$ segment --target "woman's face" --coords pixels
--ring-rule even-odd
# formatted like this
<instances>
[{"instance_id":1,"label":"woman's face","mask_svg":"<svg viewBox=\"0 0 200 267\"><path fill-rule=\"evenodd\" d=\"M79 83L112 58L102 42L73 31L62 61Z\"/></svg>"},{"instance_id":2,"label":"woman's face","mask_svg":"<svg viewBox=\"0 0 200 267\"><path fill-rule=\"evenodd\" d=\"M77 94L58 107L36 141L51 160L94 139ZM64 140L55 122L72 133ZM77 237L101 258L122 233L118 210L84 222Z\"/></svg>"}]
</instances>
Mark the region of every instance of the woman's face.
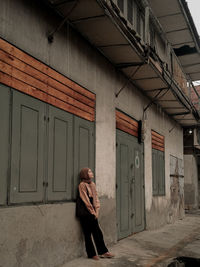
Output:
<instances>
[{"instance_id":1,"label":"woman's face","mask_svg":"<svg viewBox=\"0 0 200 267\"><path fill-rule=\"evenodd\" d=\"M91 170L90 168L88 171L88 176L90 179L94 178L94 175L92 171Z\"/></svg>"}]
</instances>

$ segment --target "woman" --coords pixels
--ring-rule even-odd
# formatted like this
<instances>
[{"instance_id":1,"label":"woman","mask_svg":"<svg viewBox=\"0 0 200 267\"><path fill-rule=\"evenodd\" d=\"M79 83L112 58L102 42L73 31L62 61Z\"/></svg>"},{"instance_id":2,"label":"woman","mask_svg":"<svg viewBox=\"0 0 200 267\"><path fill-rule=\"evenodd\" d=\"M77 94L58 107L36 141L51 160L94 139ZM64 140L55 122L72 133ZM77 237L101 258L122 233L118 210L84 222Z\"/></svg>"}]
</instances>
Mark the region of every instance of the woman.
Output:
<instances>
[{"instance_id":1,"label":"woman","mask_svg":"<svg viewBox=\"0 0 200 267\"><path fill-rule=\"evenodd\" d=\"M81 181L79 185L79 195L81 199L84 203L88 211L89 211L87 216L79 216L80 221L83 231L85 239L86 253L87 251L88 258L91 258L95 260L99 260L99 256L103 258L110 258L114 256L110 253L105 245L102 232L99 226L98 222L98 218L99 214L100 204L97 193L95 183L91 181L94 177L93 172L88 168L83 168L80 172L80 177ZM92 236L95 243L98 254L97 256L96 254L95 248L92 240Z\"/></svg>"}]
</instances>

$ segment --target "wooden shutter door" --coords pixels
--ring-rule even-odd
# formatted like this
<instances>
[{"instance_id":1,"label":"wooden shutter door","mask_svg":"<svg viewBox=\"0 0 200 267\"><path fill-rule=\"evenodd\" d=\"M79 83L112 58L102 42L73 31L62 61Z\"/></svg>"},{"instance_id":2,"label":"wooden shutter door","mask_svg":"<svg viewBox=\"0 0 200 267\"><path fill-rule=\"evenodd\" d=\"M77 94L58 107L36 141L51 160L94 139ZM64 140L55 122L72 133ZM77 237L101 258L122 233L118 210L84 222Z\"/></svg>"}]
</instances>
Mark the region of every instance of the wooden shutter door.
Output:
<instances>
[{"instance_id":1,"label":"wooden shutter door","mask_svg":"<svg viewBox=\"0 0 200 267\"><path fill-rule=\"evenodd\" d=\"M7 196L7 173L8 169L9 145L9 110L10 104L9 106L10 98L10 92L9 88L1 84L0 85L0 205L6 204Z\"/></svg>"},{"instance_id":2,"label":"wooden shutter door","mask_svg":"<svg viewBox=\"0 0 200 267\"><path fill-rule=\"evenodd\" d=\"M152 150L152 175L153 191L153 195L157 195L158 193L158 169L157 154L157 150L153 149Z\"/></svg>"},{"instance_id":3,"label":"wooden shutter door","mask_svg":"<svg viewBox=\"0 0 200 267\"><path fill-rule=\"evenodd\" d=\"M133 175L133 168L134 170L133 164L134 158L132 146L133 146L127 134L118 130L117 131L117 158L116 156L117 164L117 215L118 237L120 239L126 237L131 234L132 230L132 213L134 209L132 204L131 193L130 195L132 185L131 183L131 179Z\"/></svg>"},{"instance_id":4,"label":"wooden shutter door","mask_svg":"<svg viewBox=\"0 0 200 267\"><path fill-rule=\"evenodd\" d=\"M158 160L159 166L158 164L159 172L159 186L158 191L159 195L164 195L165 193L165 167L164 152L160 151L156 151L158 152Z\"/></svg>"},{"instance_id":5,"label":"wooden shutter door","mask_svg":"<svg viewBox=\"0 0 200 267\"><path fill-rule=\"evenodd\" d=\"M76 198L77 187L79 183L79 173L82 168L87 167L91 168L94 172L94 163L95 159L94 150L94 123L83 119L76 116L74 116L74 198Z\"/></svg>"},{"instance_id":6,"label":"wooden shutter door","mask_svg":"<svg viewBox=\"0 0 200 267\"><path fill-rule=\"evenodd\" d=\"M43 186L44 164L44 142L45 124L44 120L45 108L45 104L33 98L15 91L13 91L12 121L12 140L11 163L11 177L10 200L11 203L33 202L39 202L43 200Z\"/></svg>"},{"instance_id":7,"label":"wooden shutter door","mask_svg":"<svg viewBox=\"0 0 200 267\"><path fill-rule=\"evenodd\" d=\"M71 195L73 163L73 144L72 121L73 115L52 106L49 106L49 139L48 162L48 189L47 200L70 200L72 196Z\"/></svg>"}]
</instances>

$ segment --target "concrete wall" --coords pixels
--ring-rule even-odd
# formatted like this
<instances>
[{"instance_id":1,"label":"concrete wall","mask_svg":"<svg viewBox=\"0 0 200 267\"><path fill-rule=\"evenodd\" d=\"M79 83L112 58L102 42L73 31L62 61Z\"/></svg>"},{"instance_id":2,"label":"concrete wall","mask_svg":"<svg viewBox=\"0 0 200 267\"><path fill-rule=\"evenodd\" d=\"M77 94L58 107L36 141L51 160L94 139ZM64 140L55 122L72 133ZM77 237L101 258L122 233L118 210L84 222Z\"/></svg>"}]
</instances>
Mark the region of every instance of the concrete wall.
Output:
<instances>
[{"instance_id":1,"label":"concrete wall","mask_svg":"<svg viewBox=\"0 0 200 267\"><path fill-rule=\"evenodd\" d=\"M171 203L171 193L170 189L171 185L170 178L170 155L172 155L183 160L183 137L182 128L175 122L169 119L169 118L159 107L151 106L143 115L143 109L148 104L150 100L146 99L141 93L129 86L129 87L121 93L116 101L116 106L137 120L143 120L144 130L144 159L145 193L146 217L146 229L155 229L167 223L174 222L176 219L184 216L184 206L181 207L181 215L176 212L179 207L177 206L175 211L174 209ZM166 185L165 183L166 192L166 196L157 196L153 197L152 190L152 159L151 130L153 129L165 137L165 173Z\"/></svg>"},{"instance_id":2,"label":"concrete wall","mask_svg":"<svg viewBox=\"0 0 200 267\"><path fill-rule=\"evenodd\" d=\"M96 181L101 203L100 223L103 229L106 243L110 244L116 241L116 202L115 198L116 158L116 145L115 112L116 107L138 120L142 119L144 123L144 130L145 190L146 220L147 228L155 228L173 221L171 217L176 220L174 213L171 214L169 166L171 154L179 158L183 158L183 150L182 129L164 113L153 105L143 115L143 109L150 101L140 92L129 84L116 99L115 95L125 82L125 78L121 75L93 48L68 26L64 27L55 34L53 43L49 44L45 35L57 26L60 20L38 1L22 0L1 0L0 19L0 36L80 84L96 94ZM0 266L8 267L15 266L58 266L72 257L76 257L84 253L82 238L79 225L74 215L74 203L66 203L62 204L12 207L0 207L0 233L1 237ZM166 195L162 197L152 197L152 189L151 128L165 136L165 161ZM48 265L46 261L48 257Z\"/></svg>"},{"instance_id":3,"label":"concrete wall","mask_svg":"<svg viewBox=\"0 0 200 267\"><path fill-rule=\"evenodd\" d=\"M198 208L199 204L198 193L198 170L197 161L194 155L184 155L184 159L185 177L185 183L184 187L185 195L185 208L188 209L194 209Z\"/></svg>"}]
</instances>

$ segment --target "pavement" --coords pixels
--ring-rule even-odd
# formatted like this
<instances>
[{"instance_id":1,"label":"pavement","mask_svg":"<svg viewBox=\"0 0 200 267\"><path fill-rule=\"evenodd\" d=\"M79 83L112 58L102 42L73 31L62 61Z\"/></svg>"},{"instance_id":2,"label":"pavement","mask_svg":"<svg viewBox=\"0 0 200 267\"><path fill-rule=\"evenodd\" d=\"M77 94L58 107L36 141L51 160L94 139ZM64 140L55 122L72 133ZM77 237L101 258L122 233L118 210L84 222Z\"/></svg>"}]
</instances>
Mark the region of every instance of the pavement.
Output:
<instances>
[{"instance_id":1,"label":"pavement","mask_svg":"<svg viewBox=\"0 0 200 267\"><path fill-rule=\"evenodd\" d=\"M164 267L168 267L191 266L191 267L200 266L200 209L186 214L185 218L177 221L173 224L169 224L157 230L147 230L133 235L121 240L108 249L116 256L111 259L101 259L97 261L92 260L85 257L78 258L71 261L60 267L63 267L115 267L132 266L149 267L153 266ZM190 263L183 263L190 260ZM178 257L186 257L182 258L175 259Z\"/></svg>"}]
</instances>

